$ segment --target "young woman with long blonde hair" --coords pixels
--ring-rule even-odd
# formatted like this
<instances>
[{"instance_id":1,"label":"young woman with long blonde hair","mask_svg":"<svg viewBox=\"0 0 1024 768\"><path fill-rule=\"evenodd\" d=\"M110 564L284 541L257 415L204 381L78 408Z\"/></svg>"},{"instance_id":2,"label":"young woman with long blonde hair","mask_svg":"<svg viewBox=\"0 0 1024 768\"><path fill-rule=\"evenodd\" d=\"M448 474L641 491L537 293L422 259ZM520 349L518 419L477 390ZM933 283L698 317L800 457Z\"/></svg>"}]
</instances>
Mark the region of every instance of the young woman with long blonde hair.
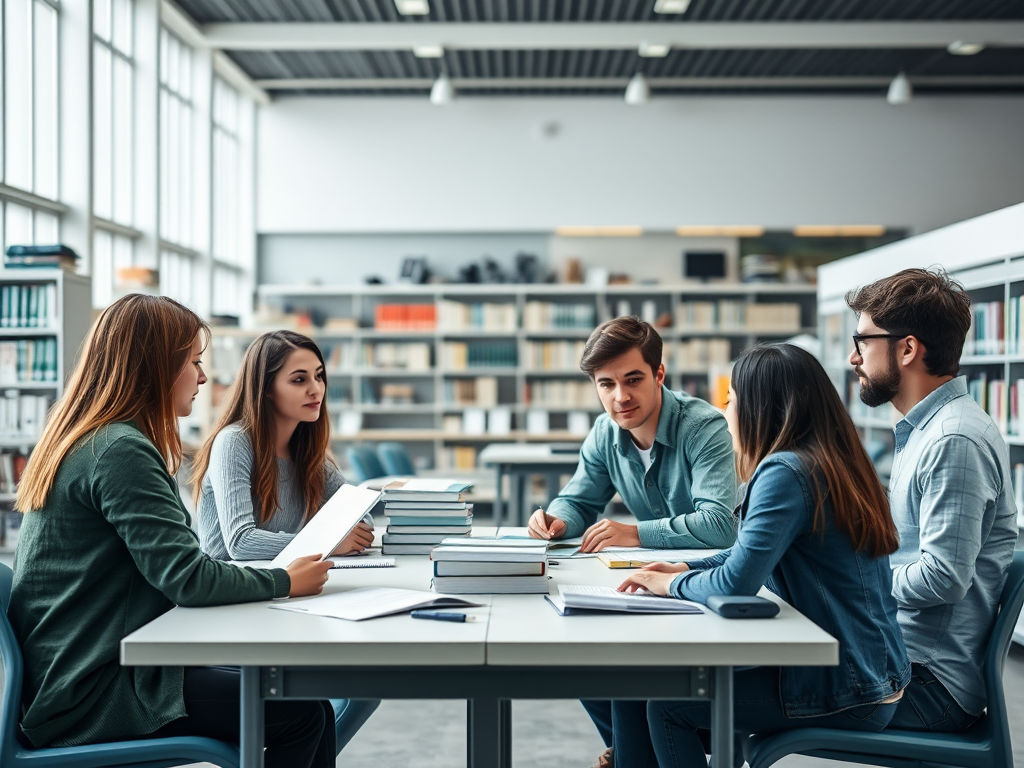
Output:
<instances>
[{"instance_id":1,"label":"young woman with long blonde hair","mask_svg":"<svg viewBox=\"0 0 1024 768\"><path fill-rule=\"evenodd\" d=\"M211 560L201 550L173 476L182 458L176 419L189 415L198 387L206 381L200 359L210 332L198 315L169 298L129 294L108 307L93 326L62 398L56 403L19 486L16 508L25 514L15 561L13 590L8 613L24 657L22 732L34 746L68 746L149 736L198 735L238 741L239 672L225 668L123 667L118 661L120 639L175 606L207 606L320 593L330 564L303 557L284 569L239 568ZM327 702L267 702L265 763L269 766L333 766L336 758Z\"/></svg>"}]
</instances>

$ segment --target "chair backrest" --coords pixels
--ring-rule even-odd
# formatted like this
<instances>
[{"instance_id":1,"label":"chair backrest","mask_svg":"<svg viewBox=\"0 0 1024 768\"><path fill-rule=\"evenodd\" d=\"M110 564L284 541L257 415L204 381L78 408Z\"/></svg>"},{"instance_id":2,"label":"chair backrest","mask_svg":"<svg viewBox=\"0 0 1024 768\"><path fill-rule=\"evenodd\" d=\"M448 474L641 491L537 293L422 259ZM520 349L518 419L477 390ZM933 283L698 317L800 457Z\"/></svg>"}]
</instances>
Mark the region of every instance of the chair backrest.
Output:
<instances>
[{"instance_id":1,"label":"chair backrest","mask_svg":"<svg viewBox=\"0 0 1024 768\"><path fill-rule=\"evenodd\" d=\"M0 563L0 635L0 662L3 672L3 684L0 690L0 765L8 766L14 764L14 753L19 747L16 736L19 722L23 675L23 665L21 651L7 615L13 580L13 570L9 567Z\"/></svg>"},{"instance_id":2,"label":"chair backrest","mask_svg":"<svg viewBox=\"0 0 1024 768\"><path fill-rule=\"evenodd\" d=\"M994 623L985 657L983 672L986 687L988 710L985 725L992 739L993 751L991 766L1013 766L1010 748L1010 733L1002 679L1003 671L1014 629L1024 601L1024 550L1016 550L1013 556L998 604L998 613Z\"/></svg>"},{"instance_id":3,"label":"chair backrest","mask_svg":"<svg viewBox=\"0 0 1024 768\"><path fill-rule=\"evenodd\" d=\"M376 447L386 475L416 475L415 468L406 449L400 442L382 442Z\"/></svg>"},{"instance_id":4,"label":"chair backrest","mask_svg":"<svg viewBox=\"0 0 1024 768\"><path fill-rule=\"evenodd\" d=\"M360 483L371 478L381 477L387 474L377 455L371 448L364 446L350 446L346 452L348 463L356 477L346 478L351 482Z\"/></svg>"}]
</instances>

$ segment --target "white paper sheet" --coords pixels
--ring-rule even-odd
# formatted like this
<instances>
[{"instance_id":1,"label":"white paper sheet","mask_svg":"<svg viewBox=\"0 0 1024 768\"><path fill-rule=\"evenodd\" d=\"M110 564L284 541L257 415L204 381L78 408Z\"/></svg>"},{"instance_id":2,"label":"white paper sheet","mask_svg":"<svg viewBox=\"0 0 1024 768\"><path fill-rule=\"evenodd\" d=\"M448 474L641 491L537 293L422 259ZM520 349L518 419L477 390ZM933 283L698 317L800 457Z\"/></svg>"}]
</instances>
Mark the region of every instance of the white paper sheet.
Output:
<instances>
[{"instance_id":1,"label":"white paper sheet","mask_svg":"<svg viewBox=\"0 0 1024 768\"><path fill-rule=\"evenodd\" d=\"M428 607L475 607L483 604L454 596L416 590L393 588L361 588L348 591L332 593L299 600L273 603L269 607L276 609L321 616L357 621Z\"/></svg>"}]
</instances>

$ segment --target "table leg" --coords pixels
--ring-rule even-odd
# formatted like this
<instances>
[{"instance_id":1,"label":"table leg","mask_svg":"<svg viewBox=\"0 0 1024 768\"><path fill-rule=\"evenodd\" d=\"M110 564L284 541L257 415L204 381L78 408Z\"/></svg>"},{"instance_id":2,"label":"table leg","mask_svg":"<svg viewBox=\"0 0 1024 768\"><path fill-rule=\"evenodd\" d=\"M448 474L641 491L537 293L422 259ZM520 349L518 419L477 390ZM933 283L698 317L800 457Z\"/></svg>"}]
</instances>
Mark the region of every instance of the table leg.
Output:
<instances>
[{"instance_id":1,"label":"table leg","mask_svg":"<svg viewBox=\"0 0 1024 768\"><path fill-rule=\"evenodd\" d=\"M478 698L467 701L467 768L511 768L511 702L507 700Z\"/></svg>"},{"instance_id":2,"label":"table leg","mask_svg":"<svg viewBox=\"0 0 1024 768\"><path fill-rule=\"evenodd\" d=\"M263 768L264 718L264 710L260 687L260 669L256 667L241 667L240 756L241 768Z\"/></svg>"},{"instance_id":3,"label":"table leg","mask_svg":"<svg viewBox=\"0 0 1024 768\"><path fill-rule=\"evenodd\" d=\"M496 471L496 484L495 499L493 508L494 524L495 528L500 528L502 524L503 511L502 494L504 470L504 466L498 463Z\"/></svg>"},{"instance_id":4,"label":"table leg","mask_svg":"<svg viewBox=\"0 0 1024 768\"><path fill-rule=\"evenodd\" d=\"M716 768L733 768L734 731L733 672L732 667L725 667L716 667L714 673L714 685L712 691L711 721L712 765Z\"/></svg>"}]
</instances>

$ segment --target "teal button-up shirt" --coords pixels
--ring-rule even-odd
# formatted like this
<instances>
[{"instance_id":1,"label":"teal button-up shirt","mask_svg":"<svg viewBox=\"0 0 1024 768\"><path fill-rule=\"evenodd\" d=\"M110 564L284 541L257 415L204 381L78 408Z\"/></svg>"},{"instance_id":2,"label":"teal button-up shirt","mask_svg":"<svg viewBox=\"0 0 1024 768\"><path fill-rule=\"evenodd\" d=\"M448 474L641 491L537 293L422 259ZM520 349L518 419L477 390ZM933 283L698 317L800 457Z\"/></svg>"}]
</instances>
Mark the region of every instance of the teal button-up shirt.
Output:
<instances>
[{"instance_id":1,"label":"teal button-up shirt","mask_svg":"<svg viewBox=\"0 0 1024 768\"><path fill-rule=\"evenodd\" d=\"M547 512L567 522L566 538L579 536L596 521L616 491L637 519L641 546L657 548L725 548L735 543L736 527L732 512L737 490L732 442L722 413L704 401L663 387L657 430L651 454L652 465L648 472L629 432L618 427L607 414L600 415L582 447L580 463L572 480L550 504Z\"/></svg>"}]
</instances>

